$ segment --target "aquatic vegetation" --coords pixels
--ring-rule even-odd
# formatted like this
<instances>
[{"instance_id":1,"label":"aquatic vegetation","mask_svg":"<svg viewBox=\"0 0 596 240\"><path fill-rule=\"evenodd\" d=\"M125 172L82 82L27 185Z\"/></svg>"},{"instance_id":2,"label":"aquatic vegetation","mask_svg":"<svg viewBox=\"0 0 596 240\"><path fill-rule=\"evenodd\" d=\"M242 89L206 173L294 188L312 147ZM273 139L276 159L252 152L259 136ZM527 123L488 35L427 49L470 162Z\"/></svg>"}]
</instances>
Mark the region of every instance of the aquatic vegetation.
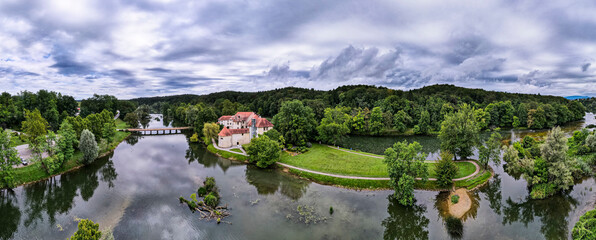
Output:
<instances>
[{"instance_id":1,"label":"aquatic vegetation","mask_svg":"<svg viewBox=\"0 0 596 240\"><path fill-rule=\"evenodd\" d=\"M218 224L222 221L221 219L230 215L230 214L227 210L227 205L223 206L219 206L220 198L217 188L215 180L213 177L207 177L203 184L205 185L201 187L197 190L197 193L190 194L190 201L181 196L179 198L180 203L185 203L189 208L192 212L199 212L201 215L201 219L205 219L212 220L216 219ZM196 198L198 193L199 197L205 197L201 200ZM232 223L224 221L224 222L228 223Z\"/></svg>"},{"instance_id":2,"label":"aquatic vegetation","mask_svg":"<svg viewBox=\"0 0 596 240\"><path fill-rule=\"evenodd\" d=\"M286 215L286 219L293 220L300 223L309 224L315 224L324 222L329 218L321 216L315 211L314 206L304 205L297 205L295 209L290 213ZM330 208L330 212L332 212L332 208Z\"/></svg>"}]
</instances>

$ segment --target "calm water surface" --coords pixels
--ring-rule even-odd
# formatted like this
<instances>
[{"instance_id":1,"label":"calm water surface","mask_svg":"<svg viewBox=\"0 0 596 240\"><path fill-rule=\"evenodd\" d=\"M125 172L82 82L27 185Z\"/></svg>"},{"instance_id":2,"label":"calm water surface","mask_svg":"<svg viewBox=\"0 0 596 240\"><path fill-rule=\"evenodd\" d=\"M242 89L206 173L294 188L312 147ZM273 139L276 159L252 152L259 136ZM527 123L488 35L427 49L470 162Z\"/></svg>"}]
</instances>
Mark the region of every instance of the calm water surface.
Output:
<instances>
[{"instance_id":1,"label":"calm water surface","mask_svg":"<svg viewBox=\"0 0 596 240\"><path fill-rule=\"evenodd\" d=\"M184 134L133 137L122 143L112 155L98 160L92 165L55 178L0 193L0 239L65 239L73 234L77 227L75 218L89 218L100 224L100 228L112 231L116 239L450 239L442 214L442 202L435 199L444 199L444 194L428 191L416 191L417 206L408 208L402 207L388 197L393 191L356 191L312 183L275 170L262 170L215 156L198 144L189 144ZM493 166L497 174L488 185L473 194L474 207L464 218L462 239L568 239L572 226L584 212L593 207L596 198L594 178L588 178L578 183L569 193L544 200L529 200L525 181L517 180L503 172L502 167ZM232 216L226 219L231 225L199 220L199 213L192 214L187 207L179 203L178 197L192 194L207 175L215 177L222 196L222 203L229 205ZM296 219L298 205L313 207L315 217L328 220L315 224L305 224ZM169 125L153 120L148 124L150 128ZM332 205L334 213L330 216L329 209Z\"/></svg>"}]
</instances>

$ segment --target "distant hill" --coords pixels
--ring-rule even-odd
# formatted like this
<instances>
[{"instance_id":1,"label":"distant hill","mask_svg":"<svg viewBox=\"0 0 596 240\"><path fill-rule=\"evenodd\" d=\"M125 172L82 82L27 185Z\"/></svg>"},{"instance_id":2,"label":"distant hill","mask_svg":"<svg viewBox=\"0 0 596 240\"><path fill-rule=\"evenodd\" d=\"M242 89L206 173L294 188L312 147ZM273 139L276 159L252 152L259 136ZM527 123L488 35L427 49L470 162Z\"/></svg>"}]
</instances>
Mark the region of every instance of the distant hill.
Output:
<instances>
[{"instance_id":1,"label":"distant hill","mask_svg":"<svg viewBox=\"0 0 596 240\"><path fill-rule=\"evenodd\" d=\"M585 99L590 98L589 96L566 96L568 97L564 97L569 100Z\"/></svg>"}]
</instances>

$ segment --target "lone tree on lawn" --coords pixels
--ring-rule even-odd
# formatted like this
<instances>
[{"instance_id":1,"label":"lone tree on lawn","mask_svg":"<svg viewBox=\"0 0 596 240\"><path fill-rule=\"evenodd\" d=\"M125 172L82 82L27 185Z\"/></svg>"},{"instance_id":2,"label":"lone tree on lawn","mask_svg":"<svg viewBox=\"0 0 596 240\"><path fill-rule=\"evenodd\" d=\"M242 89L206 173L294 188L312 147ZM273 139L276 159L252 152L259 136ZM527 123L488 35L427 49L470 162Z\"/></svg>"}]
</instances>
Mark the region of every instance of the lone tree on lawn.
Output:
<instances>
[{"instance_id":1,"label":"lone tree on lawn","mask_svg":"<svg viewBox=\"0 0 596 240\"><path fill-rule=\"evenodd\" d=\"M463 159L472 155L473 147L477 146L479 142L479 133L480 129L477 123L474 109L467 104L463 104L457 112L446 115L444 120L441 125L441 129L438 136L441 142L441 150L450 152L454 154L456 160L458 155Z\"/></svg>"},{"instance_id":2,"label":"lone tree on lawn","mask_svg":"<svg viewBox=\"0 0 596 240\"><path fill-rule=\"evenodd\" d=\"M428 178L428 170L426 165L424 162L426 158L426 154L421 152L422 147L417 141L409 144L405 140L402 142L398 142L393 145L393 147L386 149L384 162L387 164L391 184L395 190L394 196L401 205L408 206L413 205L415 200L413 192L414 188L415 178L420 177L425 182Z\"/></svg>"},{"instance_id":3,"label":"lone tree on lawn","mask_svg":"<svg viewBox=\"0 0 596 240\"><path fill-rule=\"evenodd\" d=\"M272 140L264 135L252 140L250 145L247 150L248 155L249 154L251 163L256 163L257 166L261 168L266 168L273 164L280 158L281 154L281 147L277 141Z\"/></svg>"},{"instance_id":4,"label":"lone tree on lawn","mask_svg":"<svg viewBox=\"0 0 596 240\"><path fill-rule=\"evenodd\" d=\"M86 129L81 133L81 137L79 143L79 148L80 150L83 154L83 162L84 164L88 164L92 162L96 157L97 159L99 149L93 133Z\"/></svg>"},{"instance_id":5,"label":"lone tree on lawn","mask_svg":"<svg viewBox=\"0 0 596 240\"><path fill-rule=\"evenodd\" d=\"M457 166L453 160L453 154L446 151L442 151L440 155L441 155L441 159L435 164L435 170L437 177L437 184L442 187L450 187L453 183L453 179L456 175L458 170Z\"/></svg>"}]
</instances>

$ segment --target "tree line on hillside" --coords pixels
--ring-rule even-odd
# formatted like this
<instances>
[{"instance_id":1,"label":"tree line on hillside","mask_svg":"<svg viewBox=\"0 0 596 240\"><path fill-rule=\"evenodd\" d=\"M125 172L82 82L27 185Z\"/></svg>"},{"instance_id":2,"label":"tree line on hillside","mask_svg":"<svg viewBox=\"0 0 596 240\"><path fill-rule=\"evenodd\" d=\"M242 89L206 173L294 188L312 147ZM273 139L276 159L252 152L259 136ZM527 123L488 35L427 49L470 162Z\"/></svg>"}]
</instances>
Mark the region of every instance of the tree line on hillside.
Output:
<instances>
[{"instance_id":1,"label":"tree line on hillside","mask_svg":"<svg viewBox=\"0 0 596 240\"><path fill-rule=\"evenodd\" d=\"M575 100L573 101L577 101L581 103L586 107L586 111L589 112L596 113L596 97L590 97L592 98L588 98Z\"/></svg>"},{"instance_id":2,"label":"tree line on hillside","mask_svg":"<svg viewBox=\"0 0 596 240\"><path fill-rule=\"evenodd\" d=\"M509 127L539 129L547 128L582 119L586 110L580 102L567 100L561 97L497 92L456 87L451 85L436 85L408 91L394 90L382 87L358 85L359 86L345 86L329 91L319 91L311 89L287 88L255 93L233 92L228 91L199 96L189 95L132 99L135 103L151 105L153 110L171 115L178 114L174 112L179 106L201 104L205 107L211 107L216 116L231 115L238 111L253 111L260 115L272 117L276 115L284 102L291 100L299 100L313 111L315 121L319 122L326 117L326 111L331 108L349 114L351 134L374 135L386 135L403 133L424 134L435 133L440 130L440 125L446 114L452 112L465 103L477 109L481 128Z\"/></svg>"}]
</instances>

